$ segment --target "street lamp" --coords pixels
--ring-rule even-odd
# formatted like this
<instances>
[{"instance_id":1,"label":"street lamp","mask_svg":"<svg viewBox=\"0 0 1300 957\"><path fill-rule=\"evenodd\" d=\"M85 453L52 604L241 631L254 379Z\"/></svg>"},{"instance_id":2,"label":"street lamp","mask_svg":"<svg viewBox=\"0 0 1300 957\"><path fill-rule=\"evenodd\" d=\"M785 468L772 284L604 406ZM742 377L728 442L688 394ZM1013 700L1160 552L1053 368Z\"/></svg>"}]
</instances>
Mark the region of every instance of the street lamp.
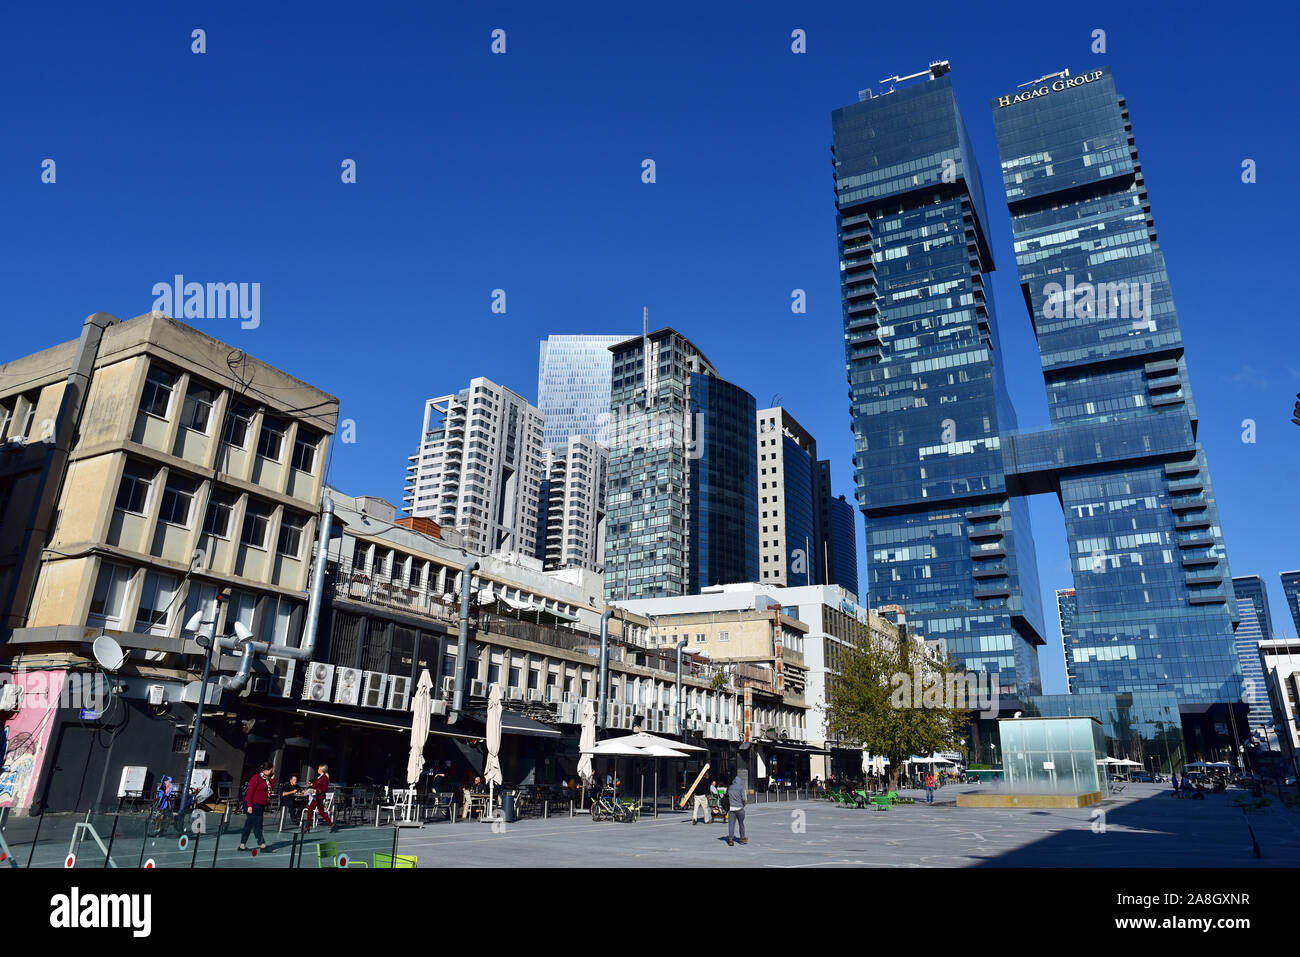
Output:
<instances>
[{"instance_id":1,"label":"street lamp","mask_svg":"<svg viewBox=\"0 0 1300 957\"><path fill-rule=\"evenodd\" d=\"M216 620L221 600L219 596L213 620L204 620L202 611L196 611L186 623L185 630L195 635L196 643L205 650L204 666L188 755L186 772L177 815L178 821L189 807L192 779L195 765L207 688L209 681L212 650L216 642ZM236 639L246 646L253 637L252 632L237 620L233 625ZM252 652L245 646L244 655ZM207 626L205 631L199 630Z\"/></svg>"}]
</instances>

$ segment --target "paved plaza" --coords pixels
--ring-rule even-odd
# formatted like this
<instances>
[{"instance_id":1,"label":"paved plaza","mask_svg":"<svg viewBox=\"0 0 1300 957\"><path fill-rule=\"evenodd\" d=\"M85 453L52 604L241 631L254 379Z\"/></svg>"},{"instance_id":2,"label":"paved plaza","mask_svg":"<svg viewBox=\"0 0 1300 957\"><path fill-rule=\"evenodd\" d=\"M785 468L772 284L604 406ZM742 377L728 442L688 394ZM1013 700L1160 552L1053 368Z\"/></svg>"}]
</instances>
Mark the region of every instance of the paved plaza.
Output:
<instances>
[{"instance_id":1,"label":"paved plaza","mask_svg":"<svg viewBox=\"0 0 1300 957\"><path fill-rule=\"evenodd\" d=\"M918 802L885 810L841 808L824 801L761 803L747 808L748 845L727 848L725 823L691 825L687 813L671 813L629 824L593 822L585 815L532 818L505 825L472 821L432 823L422 828L347 827L332 835L320 830L309 835L291 862L291 833L266 832L272 853L254 856L237 850L238 832L206 835L182 852L174 838L143 838L120 824L112 855L118 867L134 868L151 859L156 867L316 868L318 842L332 841L356 863L374 864L374 854L397 852L418 856L420 867L985 867L1293 867L1300 862L1300 813L1286 810L1276 798L1268 809L1247 815L1231 804L1235 791L1195 801L1173 799L1168 786L1134 784L1096 808L1043 810L957 808L954 796L974 786L940 788L934 805L924 804L924 792L903 791ZM32 866L62 867L76 815L45 825L31 857ZM17 858L26 864L31 846L13 818L6 833ZM90 842L82 842L78 867L103 867L103 857Z\"/></svg>"},{"instance_id":2,"label":"paved plaza","mask_svg":"<svg viewBox=\"0 0 1300 957\"><path fill-rule=\"evenodd\" d=\"M504 827L472 822L406 831L400 835L400 852L418 855L421 866L662 867L991 867L1206 867L1295 866L1300 860L1300 815L1275 806L1247 817L1225 793L1197 801L1174 800L1167 785L1133 785L1100 807L1104 817L1094 816L1095 808L1057 810L957 808L953 799L961 787L941 788L934 804L899 805L889 811L846 809L820 801L752 805L747 811L748 846L726 847L724 823L691 826L687 814L663 815L634 824L594 823L584 816L525 821ZM1255 858L1248 821L1261 847L1261 857ZM924 792L904 791L903 795L924 799Z\"/></svg>"}]
</instances>

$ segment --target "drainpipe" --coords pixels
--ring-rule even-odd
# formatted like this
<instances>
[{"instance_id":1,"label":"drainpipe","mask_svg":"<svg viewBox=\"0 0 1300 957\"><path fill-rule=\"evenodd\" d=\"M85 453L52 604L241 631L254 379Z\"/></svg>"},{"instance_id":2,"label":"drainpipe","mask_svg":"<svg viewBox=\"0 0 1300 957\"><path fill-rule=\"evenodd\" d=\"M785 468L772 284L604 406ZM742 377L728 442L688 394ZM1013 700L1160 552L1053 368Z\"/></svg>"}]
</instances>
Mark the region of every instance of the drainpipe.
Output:
<instances>
[{"instance_id":1,"label":"drainpipe","mask_svg":"<svg viewBox=\"0 0 1300 957\"><path fill-rule=\"evenodd\" d=\"M244 641L234 637L222 637L216 640L221 650L242 652L238 672L233 676L223 676L220 680L220 687L238 693L246 687L250 677L252 665L258 654L305 661L311 661L317 636L323 598L324 583L327 571L328 550L334 515L334 502L326 494L322 499L322 512L309 602L300 646L296 647L252 640Z\"/></svg>"},{"instance_id":2,"label":"drainpipe","mask_svg":"<svg viewBox=\"0 0 1300 957\"><path fill-rule=\"evenodd\" d=\"M685 741L685 730L683 725L682 664L682 650L688 643L687 639L681 639L676 646L676 715L679 732Z\"/></svg>"},{"instance_id":3,"label":"drainpipe","mask_svg":"<svg viewBox=\"0 0 1300 957\"><path fill-rule=\"evenodd\" d=\"M462 570L461 597L458 643L458 652L456 664L453 703L447 719L447 724L454 724L459 718L464 700L464 687L467 662L472 573L480 567L479 561L475 560L466 564Z\"/></svg>"},{"instance_id":4,"label":"drainpipe","mask_svg":"<svg viewBox=\"0 0 1300 957\"><path fill-rule=\"evenodd\" d=\"M606 730L607 687L608 679L608 622L614 612L608 609L601 615L600 626L600 666L598 684L597 729Z\"/></svg>"}]
</instances>

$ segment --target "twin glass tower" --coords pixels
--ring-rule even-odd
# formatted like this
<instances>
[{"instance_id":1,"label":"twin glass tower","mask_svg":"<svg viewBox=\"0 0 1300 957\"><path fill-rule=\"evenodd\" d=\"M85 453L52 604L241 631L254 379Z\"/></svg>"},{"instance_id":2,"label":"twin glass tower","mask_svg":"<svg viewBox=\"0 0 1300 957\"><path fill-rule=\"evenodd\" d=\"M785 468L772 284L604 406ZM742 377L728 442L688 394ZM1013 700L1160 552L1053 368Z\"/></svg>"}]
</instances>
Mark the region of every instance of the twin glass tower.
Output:
<instances>
[{"instance_id":1,"label":"twin glass tower","mask_svg":"<svg viewBox=\"0 0 1300 957\"><path fill-rule=\"evenodd\" d=\"M1233 635L1235 611L1230 573L1192 396L1178 320L1126 108L1108 69L1050 75L991 101L1021 289L1037 337L1052 425L1020 431L1006 391L995 308L985 277L995 268L980 178L945 62L931 64L927 80L833 111L833 144L846 358L853 418L858 503L866 518L870 588L876 604L899 603L927 638L943 638L965 668L999 672L1001 686L1052 714L1072 706L1042 695L1035 647L1043 643L1042 611L1026 495L1054 492L1065 514L1076 598L1070 654L1077 705L1093 698L1094 710L1131 709L1126 721L1152 725L1136 736L1153 740L1181 721L1188 749L1207 756L1223 747L1229 712L1245 712Z\"/></svg>"}]
</instances>

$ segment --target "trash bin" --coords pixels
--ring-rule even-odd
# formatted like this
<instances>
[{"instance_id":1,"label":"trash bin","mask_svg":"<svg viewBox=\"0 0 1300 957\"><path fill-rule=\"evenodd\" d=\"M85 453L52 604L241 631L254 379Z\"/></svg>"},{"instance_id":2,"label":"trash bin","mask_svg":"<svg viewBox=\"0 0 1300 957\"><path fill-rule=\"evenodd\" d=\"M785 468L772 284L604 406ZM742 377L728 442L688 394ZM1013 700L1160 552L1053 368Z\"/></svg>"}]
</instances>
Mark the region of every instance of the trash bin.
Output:
<instances>
[{"instance_id":1,"label":"trash bin","mask_svg":"<svg viewBox=\"0 0 1300 957\"><path fill-rule=\"evenodd\" d=\"M515 797L513 792L507 791L502 793L501 802L502 820L507 823L511 823L515 822Z\"/></svg>"}]
</instances>

